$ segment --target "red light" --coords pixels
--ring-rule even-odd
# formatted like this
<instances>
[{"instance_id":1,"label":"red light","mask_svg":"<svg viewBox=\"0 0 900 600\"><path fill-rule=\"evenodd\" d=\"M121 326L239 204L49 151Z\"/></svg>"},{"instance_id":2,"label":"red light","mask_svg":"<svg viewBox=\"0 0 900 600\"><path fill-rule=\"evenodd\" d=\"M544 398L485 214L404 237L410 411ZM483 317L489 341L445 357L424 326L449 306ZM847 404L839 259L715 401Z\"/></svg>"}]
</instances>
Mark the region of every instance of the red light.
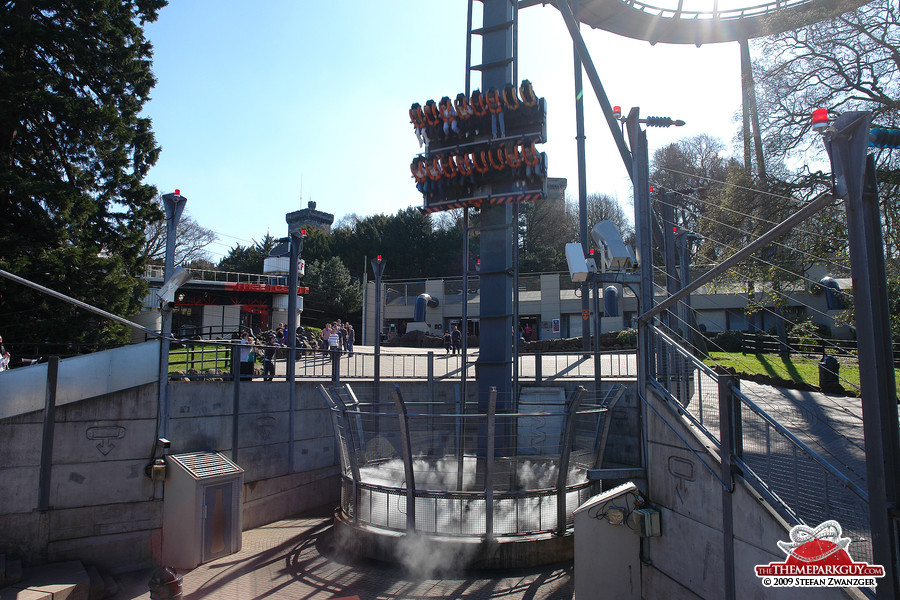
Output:
<instances>
[{"instance_id":1,"label":"red light","mask_svg":"<svg viewBox=\"0 0 900 600\"><path fill-rule=\"evenodd\" d=\"M651 185L650 187L649 185L649 192L652 193L655 191L655 187Z\"/></svg>"},{"instance_id":2,"label":"red light","mask_svg":"<svg viewBox=\"0 0 900 600\"><path fill-rule=\"evenodd\" d=\"M180 196L180 189L175 188L174 193L176 196Z\"/></svg>"},{"instance_id":3,"label":"red light","mask_svg":"<svg viewBox=\"0 0 900 600\"><path fill-rule=\"evenodd\" d=\"M814 131L820 132L827 128L829 119L828 110L823 108L815 109L812 114L812 127Z\"/></svg>"},{"instance_id":4,"label":"red light","mask_svg":"<svg viewBox=\"0 0 900 600\"><path fill-rule=\"evenodd\" d=\"M382 259L382 254L381 256L380 254L376 256L376 260L380 262Z\"/></svg>"},{"instance_id":5,"label":"red light","mask_svg":"<svg viewBox=\"0 0 900 600\"><path fill-rule=\"evenodd\" d=\"M303 229L302 228L300 232L301 236L306 237L307 235L307 230Z\"/></svg>"},{"instance_id":6,"label":"red light","mask_svg":"<svg viewBox=\"0 0 900 600\"><path fill-rule=\"evenodd\" d=\"M621 117L621 107L619 106L614 106L613 109L613 114L616 119L622 118Z\"/></svg>"},{"instance_id":7,"label":"red light","mask_svg":"<svg viewBox=\"0 0 900 600\"><path fill-rule=\"evenodd\" d=\"M673 233L677 233L678 232L678 228L677 226L673 226Z\"/></svg>"},{"instance_id":8,"label":"red light","mask_svg":"<svg viewBox=\"0 0 900 600\"><path fill-rule=\"evenodd\" d=\"M592 247L589 251L589 253L592 257L593 256L595 251Z\"/></svg>"}]
</instances>

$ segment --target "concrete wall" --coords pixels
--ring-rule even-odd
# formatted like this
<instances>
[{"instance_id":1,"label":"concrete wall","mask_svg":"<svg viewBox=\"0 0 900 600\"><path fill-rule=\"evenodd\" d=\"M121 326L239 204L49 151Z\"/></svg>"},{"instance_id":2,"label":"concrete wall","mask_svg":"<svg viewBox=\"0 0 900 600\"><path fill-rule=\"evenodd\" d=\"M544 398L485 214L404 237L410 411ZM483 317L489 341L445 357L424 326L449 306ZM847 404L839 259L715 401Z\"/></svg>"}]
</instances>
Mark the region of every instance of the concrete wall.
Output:
<instances>
[{"instance_id":1,"label":"concrete wall","mask_svg":"<svg viewBox=\"0 0 900 600\"><path fill-rule=\"evenodd\" d=\"M144 470L153 458L157 433L158 384L152 383L57 406L50 481L49 510L37 512L42 444L43 410L0 419L0 552L22 557L27 564L77 559L117 572L150 566L159 555L164 487L146 478ZM319 505L337 504L339 491L337 463L330 418L313 382L298 383L294 432L294 471L289 466L287 382L254 382L241 385L237 464L245 470L243 496L243 527L252 528ZM169 436L172 453L206 450L220 451L231 457L233 389L230 382L175 382L171 383Z\"/></svg>"},{"instance_id":2,"label":"concrete wall","mask_svg":"<svg viewBox=\"0 0 900 600\"><path fill-rule=\"evenodd\" d=\"M718 599L724 595L724 574L722 522L722 487L715 477L653 411L647 410L648 487L645 497L661 510L661 536L643 539L642 596L646 598L695 599ZM736 595L742 599L770 599L774 598L811 599L848 598L847 594L839 588L764 588L754 572L755 565L784 560L786 555L777 547L778 540L789 540L789 526L745 483L740 478L730 498L733 504ZM690 426L651 393L648 399L669 425L703 458L704 462L718 474L720 463L699 443Z\"/></svg>"}]
</instances>

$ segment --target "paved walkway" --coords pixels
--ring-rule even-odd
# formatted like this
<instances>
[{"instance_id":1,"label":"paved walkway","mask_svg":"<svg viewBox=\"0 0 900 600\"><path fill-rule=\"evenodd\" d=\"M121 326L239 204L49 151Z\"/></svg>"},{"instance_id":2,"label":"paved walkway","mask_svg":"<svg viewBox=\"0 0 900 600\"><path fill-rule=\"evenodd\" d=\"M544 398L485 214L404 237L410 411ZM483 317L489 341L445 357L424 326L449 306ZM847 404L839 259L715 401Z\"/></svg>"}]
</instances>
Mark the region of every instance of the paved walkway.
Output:
<instances>
[{"instance_id":1,"label":"paved walkway","mask_svg":"<svg viewBox=\"0 0 900 600\"><path fill-rule=\"evenodd\" d=\"M572 562L529 570L424 574L417 577L395 566L369 561L349 560L334 546L330 511L319 510L243 532L242 551L206 564L183 574L184 599L285 600L409 600L413 599L456 600L531 600L572 599L574 586ZM147 584L151 573L134 573L120 579L121 589L113 600L150 600Z\"/></svg>"}]
</instances>

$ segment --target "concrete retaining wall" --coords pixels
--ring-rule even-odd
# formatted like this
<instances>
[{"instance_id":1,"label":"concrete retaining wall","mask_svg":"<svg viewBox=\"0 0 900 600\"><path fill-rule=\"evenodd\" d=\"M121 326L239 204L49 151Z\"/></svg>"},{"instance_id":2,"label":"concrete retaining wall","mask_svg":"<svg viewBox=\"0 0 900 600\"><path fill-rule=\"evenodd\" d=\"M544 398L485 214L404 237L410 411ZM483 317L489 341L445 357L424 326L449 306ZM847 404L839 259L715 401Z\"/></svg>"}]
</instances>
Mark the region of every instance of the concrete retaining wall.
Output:
<instances>
[{"instance_id":1,"label":"concrete retaining wall","mask_svg":"<svg viewBox=\"0 0 900 600\"><path fill-rule=\"evenodd\" d=\"M0 553L18 556L28 564L79 559L115 573L150 566L160 557L164 485L152 482L144 473L157 451L158 383L149 383L57 406L48 511L37 511L41 468L43 410L37 410L0 420ZM235 462L244 470L243 528L253 528L318 506L338 504L340 491L338 462L330 415L316 387L319 382L307 380L296 383L296 407L293 431L289 431L288 383L253 381L240 383L237 454ZM213 450L232 458L234 387L231 381L196 381L170 383L168 434L171 454ZM454 402L459 383L403 382L401 386L406 401ZM353 382L353 386L362 401L372 397L372 382ZM392 383L382 383L382 401L391 404ZM478 392L474 382L467 388L472 400ZM564 386L568 392L579 382L567 382ZM293 438L293 458L289 454Z\"/></svg>"},{"instance_id":2,"label":"concrete retaining wall","mask_svg":"<svg viewBox=\"0 0 900 600\"><path fill-rule=\"evenodd\" d=\"M661 537L644 538L641 572L643 598L714 599L724 597L724 574L722 520L722 485L701 462L697 455L718 475L720 467L717 457L701 445L691 426L650 392L649 400L672 430L652 410L647 410L648 500L661 509ZM785 555L777 545L778 540L788 541L790 526L763 501L750 486L738 478L731 500L734 518L735 587L739 598L773 598L810 599L847 598L847 592L839 588L765 588L755 573L755 565L785 560ZM687 441L697 454L690 453L683 440Z\"/></svg>"},{"instance_id":3,"label":"concrete retaining wall","mask_svg":"<svg viewBox=\"0 0 900 600\"><path fill-rule=\"evenodd\" d=\"M57 407L48 511L37 512L42 444L43 411L36 411L0 420L0 548L0 552L18 556L30 564L78 559L114 572L151 566L159 555L164 485L154 483L143 473L156 451L158 386L155 382ZM294 472L289 471L287 382L254 382L241 385L237 463L245 470L243 526L249 529L319 505L337 504L339 491L337 463L330 418L313 382L298 383L294 433ZM170 390L170 453L215 450L231 456L233 390L231 382L172 382Z\"/></svg>"}]
</instances>

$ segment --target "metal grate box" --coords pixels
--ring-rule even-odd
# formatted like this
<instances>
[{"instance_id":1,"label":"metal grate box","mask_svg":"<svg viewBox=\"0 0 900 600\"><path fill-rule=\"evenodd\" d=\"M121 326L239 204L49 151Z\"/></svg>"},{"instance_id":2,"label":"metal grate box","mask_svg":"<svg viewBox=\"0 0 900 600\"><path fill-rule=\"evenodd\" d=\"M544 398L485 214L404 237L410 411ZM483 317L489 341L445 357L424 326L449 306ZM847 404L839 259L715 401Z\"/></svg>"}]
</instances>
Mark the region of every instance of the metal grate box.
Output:
<instances>
[{"instance_id":1,"label":"metal grate box","mask_svg":"<svg viewBox=\"0 0 900 600\"><path fill-rule=\"evenodd\" d=\"M240 551L242 526L242 493L243 469L223 455L215 452L195 452L166 456L167 472L163 505L163 529L162 552L163 564L174 567L188 569L222 556Z\"/></svg>"}]
</instances>

